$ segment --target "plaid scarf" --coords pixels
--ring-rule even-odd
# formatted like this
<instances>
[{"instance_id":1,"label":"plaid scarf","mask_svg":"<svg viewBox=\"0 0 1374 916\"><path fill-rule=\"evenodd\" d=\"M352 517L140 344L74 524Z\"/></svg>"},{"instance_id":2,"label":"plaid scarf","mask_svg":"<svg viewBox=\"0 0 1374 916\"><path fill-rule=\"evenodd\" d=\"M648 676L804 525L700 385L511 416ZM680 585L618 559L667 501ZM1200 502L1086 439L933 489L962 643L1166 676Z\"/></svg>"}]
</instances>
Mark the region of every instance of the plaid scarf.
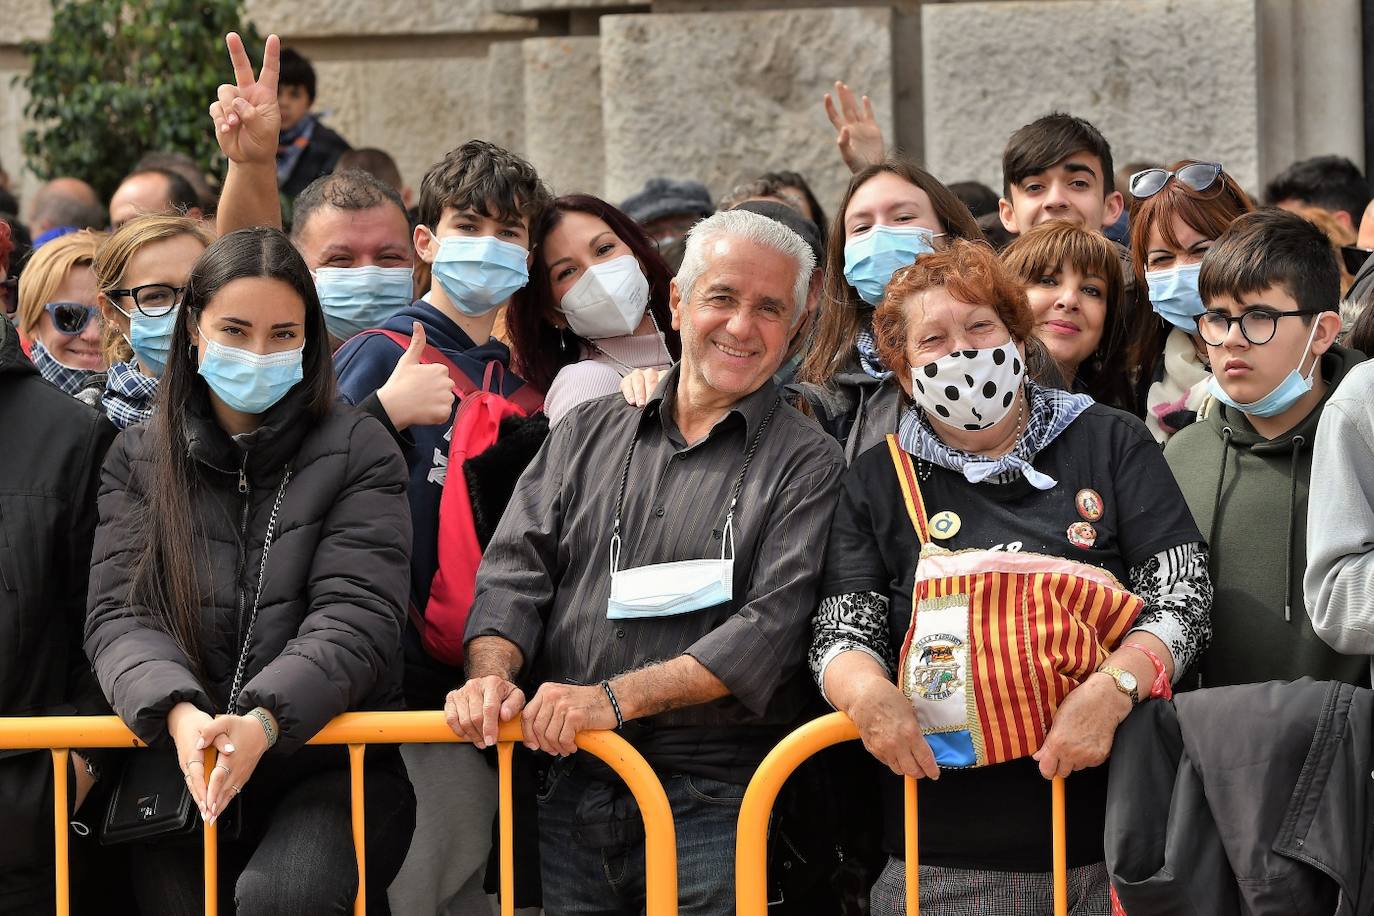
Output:
<instances>
[{"instance_id":1,"label":"plaid scarf","mask_svg":"<svg viewBox=\"0 0 1374 916\"><path fill-rule=\"evenodd\" d=\"M913 406L904 412L899 422L898 436L901 447L913 456L961 474L971 483L985 482L1006 483L1020 474L1038 490L1048 490L1057 485L1057 481L1034 468L1031 463L1036 455L1051 443L1084 411L1095 403L1090 396L1042 387L1027 379L1025 383L1028 411L1025 429L1009 453L996 459L988 459L953 448L940 439L921 410Z\"/></svg>"},{"instance_id":2,"label":"plaid scarf","mask_svg":"<svg viewBox=\"0 0 1374 916\"><path fill-rule=\"evenodd\" d=\"M874 379L885 380L892 376L892 371L884 366L876 348L876 343L870 325L864 325L857 334L856 343L860 364L864 372Z\"/></svg>"},{"instance_id":3,"label":"plaid scarf","mask_svg":"<svg viewBox=\"0 0 1374 916\"><path fill-rule=\"evenodd\" d=\"M113 364L108 371L103 399L103 406L108 417L119 430L146 421L152 415L153 401L158 385L158 379L139 372L135 359L128 362Z\"/></svg>"},{"instance_id":4,"label":"plaid scarf","mask_svg":"<svg viewBox=\"0 0 1374 916\"><path fill-rule=\"evenodd\" d=\"M39 341L34 340L31 346L32 359L43 378L69 395L75 396L84 386L86 380L95 370L90 370L65 366L56 360Z\"/></svg>"},{"instance_id":5,"label":"plaid scarf","mask_svg":"<svg viewBox=\"0 0 1374 916\"><path fill-rule=\"evenodd\" d=\"M306 114L289 129L280 132L276 161L277 176L279 184L285 183L294 170L310 141L317 121L313 114Z\"/></svg>"}]
</instances>

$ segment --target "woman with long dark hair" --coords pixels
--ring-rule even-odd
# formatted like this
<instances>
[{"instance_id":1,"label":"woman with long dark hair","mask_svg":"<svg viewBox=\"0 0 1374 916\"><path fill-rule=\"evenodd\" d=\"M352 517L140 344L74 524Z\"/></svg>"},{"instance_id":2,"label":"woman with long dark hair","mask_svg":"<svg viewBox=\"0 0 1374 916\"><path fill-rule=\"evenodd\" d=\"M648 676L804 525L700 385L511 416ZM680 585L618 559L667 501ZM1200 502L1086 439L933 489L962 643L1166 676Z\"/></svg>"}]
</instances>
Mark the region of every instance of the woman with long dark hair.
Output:
<instances>
[{"instance_id":1,"label":"woman with long dark hair","mask_svg":"<svg viewBox=\"0 0 1374 916\"><path fill-rule=\"evenodd\" d=\"M866 167L854 175L830 228L822 296L814 333L798 375L807 406L827 430L843 444L848 463L895 429L901 397L888 369L880 363L871 332L872 315L893 272L959 238L983 241L983 235L967 206L932 175L904 159L892 158Z\"/></svg>"},{"instance_id":2,"label":"woman with long dark hair","mask_svg":"<svg viewBox=\"0 0 1374 916\"><path fill-rule=\"evenodd\" d=\"M1194 421L1205 397L1210 370L1204 359L1205 346L1197 331L1196 318L1205 310L1196 286L1203 256L1235 219L1255 208L1239 184L1216 163L1182 159L1167 169L1147 169L1132 176L1129 190L1136 203L1132 209L1130 246L1138 287L1147 289L1151 305L1159 320L1145 327L1134 344L1127 365L1138 367L1138 386L1144 390L1143 416L1150 431L1161 445L1180 429Z\"/></svg>"},{"instance_id":3,"label":"woman with long dark hair","mask_svg":"<svg viewBox=\"0 0 1374 916\"><path fill-rule=\"evenodd\" d=\"M680 355L679 334L672 328L668 297L672 273L642 228L617 208L593 196L578 194L558 197L538 228L529 284L513 296L505 318L520 376L536 388L546 391L545 412L554 424L577 404L618 391L622 377L639 368L667 369Z\"/></svg>"},{"instance_id":4,"label":"woman with long dark hair","mask_svg":"<svg viewBox=\"0 0 1374 916\"><path fill-rule=\"evenodd\" d=\"M221 838L220 887L224 912L313 914L345 912L359 884L349 828L349 774L342 748L301 748L331 717L348 710L401 708L401 632L408 586L410 534L405 464L381 422L337 400L324 319L309 271L289 240L275 229L246 229L221 238L195 263L186 284L151 422L126 429L112 448L103 469L85 645L105 694L126 724L151 746L144 763L176 751L167 797L187 789L206 822L230 812L235 828ZM395 748L377 747L367 753L368 910L386 913L386 889L405 856L414 822L414 797ZM179 845L134 829L134 840L147 845L132 857L141 905L146 912L195 914L202 910L199 845ZM212 743L220 754L208 773L201 752Z\"/></svg>"}]
</instances>

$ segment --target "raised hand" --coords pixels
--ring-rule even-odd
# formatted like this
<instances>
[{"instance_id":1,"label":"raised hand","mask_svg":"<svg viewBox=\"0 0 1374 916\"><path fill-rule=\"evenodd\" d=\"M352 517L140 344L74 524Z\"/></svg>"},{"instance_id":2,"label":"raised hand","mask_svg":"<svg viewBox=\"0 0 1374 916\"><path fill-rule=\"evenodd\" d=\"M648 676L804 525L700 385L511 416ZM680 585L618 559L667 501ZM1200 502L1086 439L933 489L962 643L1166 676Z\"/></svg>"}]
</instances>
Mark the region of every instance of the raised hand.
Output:
<instances>
[{"instance_id":1,"label":"raised hand","mask_svg":"<svg viewBox=\"0 0 1374 916\"><path fill-rule=\"evenodd\" d=\"M828 117L837 132L836 143L842 157L852 173L856 173L867 166L881 162L884 157L884 143L881 129L878 125L870 99L866 95L862 97L862 110L853 91L843 82L837 80L833 97L829 92L824 97L824 106Z\"/></svg>"},{"instance_id":2,"label":"raised hand","mask_svg":"<svg viewBox=\"0 0 1374 916\"><path fill-rule=\"evenodd\" d=\"M234 163L274 163L276 156L281 119L277 93L278 87L280 44L278 37L273 34L267 38L261 71L256 79L240 35L231 32L225 38L234 72L235 85L223 84L218 87L218 99L208 108L215 125L215 135L223 153Z\"/></svg>"},{"instance_id":3,"label":"raised hand","mask_svg":"<svg viewBox=\"0 0 1374 916\"><path fill-rule=\"evenodd\" d=\"M426 345L425 328L418 322L414 322L411 343L385 383L377 390L377 396L397 432L413 426L430 425L445 423L451 414L455 397L448 370L443 365L422 363L421 358Z\"/></svg>"}]
</instances>

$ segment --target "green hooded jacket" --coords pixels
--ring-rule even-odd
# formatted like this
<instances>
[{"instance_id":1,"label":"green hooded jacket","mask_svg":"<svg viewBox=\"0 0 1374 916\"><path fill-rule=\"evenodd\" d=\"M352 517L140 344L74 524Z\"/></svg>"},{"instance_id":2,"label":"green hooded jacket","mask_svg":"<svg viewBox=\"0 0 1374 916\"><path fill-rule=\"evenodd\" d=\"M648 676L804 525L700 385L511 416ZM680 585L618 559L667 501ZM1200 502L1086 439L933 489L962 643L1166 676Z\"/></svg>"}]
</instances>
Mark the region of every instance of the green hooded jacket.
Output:
<instances>
[{"instance_id":1,"label":"green hooded jacket","mask_svg":"<svg viewBox=\"0 0 1374 916\"><path fill-rule=\"evenodd\" d=\"M1209 687L1309 677L1369 685L1368 658L1340 655L1328 647L1313 631L1303 600L1308 491L1312 450L1320 417L1328 399L1349 370L1365 358L1359 352L1335 346L1322 356L1322 374L1329 387L1318 407L1293 428L1273 441L1258 435L1244 414L1213 399L1196 422L1171 438L1164 452L1200 530L1207 536L1214 593L1211 645L1179 685Z\"/></svg>"}]
</instances>

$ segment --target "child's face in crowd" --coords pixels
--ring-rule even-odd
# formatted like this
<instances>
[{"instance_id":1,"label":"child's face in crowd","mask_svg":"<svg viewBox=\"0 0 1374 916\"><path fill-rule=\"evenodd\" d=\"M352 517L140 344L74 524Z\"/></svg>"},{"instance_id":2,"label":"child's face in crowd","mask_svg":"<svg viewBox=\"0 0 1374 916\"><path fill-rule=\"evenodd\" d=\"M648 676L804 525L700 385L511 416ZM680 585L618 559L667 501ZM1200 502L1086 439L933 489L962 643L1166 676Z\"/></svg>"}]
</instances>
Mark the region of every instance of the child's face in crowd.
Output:
<instances>
[{"instance_id":1,"label":"child's face in crowd","mask_svg":"<svg viewBox=\"0 0 1374 916\"><path fill-rule=\"evenodd\" d=\"M98 370L106 368L101 349L101 335L102 321L92 319L79 335L67 335L59 332L53 324L51 316L44 309L35 328L35 336L55 359L64 366L81 369ZM51 302L68 302L93 306L97 305L98 288L94 273L89 266L76 266L71 269L51 297Z\"/></svg>"},{"instance_id":2,"label":"child's face in crowd","mask_svg":"<svg viewBox=\"0 0 1374 916\"><path fill-rule=\"evenodd\" d=\"M437 226L433 229L423 225L417 226L414 233L414 248L426 262L433 263L443 239L449 237L491 237L517 245L528 250L530 246L528 218L522 216L513 221L505 221L493 216L485 216L471 209L446 206L442 209ZM495 207L488 207L488 211L495 211Z\"/></svg>"},{"instance_id":3,"label":"child's face in crowd","mask_svg":"<svg viewBox=\"0 0 1374 916\"><path fill-rule=\"evenodd\" d=\"M1076 375L1078 368L1096 349L1101 340L1107 312L1107 280L1095 274L1085 274L1066 262L1052 272L1038 278L1027 287L1027 296L1035 318L1034 334L1047 348L1058 364L1072 375Z\"/></svg>"},{"instance_id":4,"label":"child's face in crowd","mask_svg":"<svg viewBox=\"0 0 1374 916\"><path fill-rule=\"evenodd\" d=\"M305 87L294 85L281 85L278 90L278 100L281 116L281 129L285 131L295 126L298 121L308 112L311 106L311 102Z\"/></svg>"},{"instance_id":5,"label":"child's face in crowd","mask_svg":"<svg viewBox=\"0 0 1374 916\"><path fill-rule=\"evenodd\" d=\"M853 194L844 214L845 240L862 234L877 225L897 227L921 227L938 234L946 231L926 192L898 175L890 172L879 172L862 184Z\"/></svg>"},{"instance_id":6,"label":"child's face in crowd","mask_svg":"<svg viewBox=\"0 0 1374 916\"><path fill-rule=\"evenodd\" d=\"M1020 233L1051 219L1064 219L1097 231L1115 222L1122 212L1125 201L1119 192L1105 193L1103 167L1099 158L1092 153L1081 151L1069 156L1042 172L1027 177L1010 188L1011 200L1003 199L999 202L999 213L1004 226L1010 233Z\"/></svg>"},{"instance_id":7,"label":"child's face in crowd","mask_svg":"<svg viewBox=\"0 0 1374 916\"><path fill-rule=\"evenodd\" d=\"M1164 239L1158 221L1152 224L1147 235L1147 245L1145 270L1150 271L1168 270L1200 262L1215 240L1206 236L1186 223L1180 216L1174 215L1169 218L1173 234L1178 242L1178 246L1171 245Z\"/></svg>"},{"instance_id":8,"label":"child's face in crowd","mask_svg":"<svg viewBox=\"0 0 1374 916\"><path fill-rule=\"evenodd\" d=\"M389 201L377 206L359 210L346 210L328 206L317 209L296 236L296 245L310 269L363 267L374 266L387 268L412 266L414 261L409 223L404 213Z\"/></svg>"},{"instance_id":9,"label":"child's face in crowd","mask_svg":"<svg viewBox=\"0 0 1374 916\"><path fill-rule=\"evenodd\" d=\"M122 289L133 289L150 284L160 284L176 288L184 287L193 265L205 250L205 244L199 239L190 235L179 235L146 244L131 257L118 285ZM106 321L114 322L127 337L130 330L131 315L136 314L136 305L132 297L127 296L112 300L106 298L101 294L102 313Z\"/></svg>"},{"instance_id":10,"label":"child's face in crowd","mask_svg":"<svg viewBox=\"0 0 1374 916\"><path fill-rule=\"evenodd\" d=\"M544 239L543 250L550 284L555 302L559 302L590 266L634 253L607 223L594 215L577 211L567 211Z\"/></svg>"},{"instance_id":11,"label":"child's face in crowd","mask_svg":"<svg viewBox=\"0 0 1374 916\"><path fill-rule=\"evenodd\" d=\"M1232 323L1221 345L1207 344L1207 354L1215 377L1231 398L1244 404L1257 401L1272 391L1295 367L1305 378L1315 360L1331 346L1340 327L1339 317L1333 311L1316 316L1300 316L1280 317L1275 320L1273 337L1265 344L1252 344L1243 336L1239 322ZM1237 317L1252 311L1273 313L1297 310L1301 307L1282 285L1275 285L1237 300L1227 296L1218 297L1207 303L1208 312ZM1251 336L1263 339L1252 330ZM1314 334L1313 321L1318 325Z\"/></svg>"},{"instance_id":12,"label":"child's face in crowd","mask_svg":"<svg viewBox=\"0 0 1374 916\"><path fill-rule=\"evenodd\" d=\"M214 294L191 328L192 340L197 346L198 364L204 361L207 347L199 345L205 340L212 340L224 346L242 349L261 355L299 349L304 345L305 304L293 288L281 280L258 277L246 277L231 281Z\"/></svg>"}]
</instances>

